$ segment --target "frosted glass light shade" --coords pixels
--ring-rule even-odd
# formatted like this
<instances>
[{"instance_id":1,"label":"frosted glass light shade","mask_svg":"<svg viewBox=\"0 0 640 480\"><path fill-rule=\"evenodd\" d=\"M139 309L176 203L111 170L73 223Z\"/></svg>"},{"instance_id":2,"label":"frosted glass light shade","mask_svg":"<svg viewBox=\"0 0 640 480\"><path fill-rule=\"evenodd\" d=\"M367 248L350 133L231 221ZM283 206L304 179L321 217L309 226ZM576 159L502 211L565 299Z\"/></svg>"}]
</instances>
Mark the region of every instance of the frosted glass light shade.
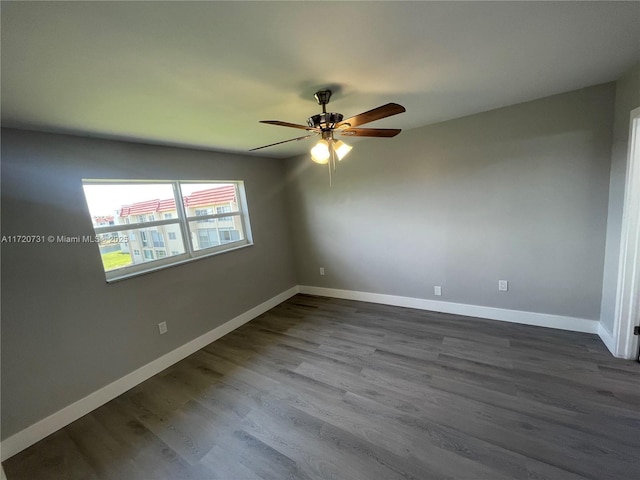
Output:
<instances>
[{"instance_id":1,"label":"frosted glass light shade","mask_svg":"<svg viewBox=\"0 0 640 480\"><path fill-rule=\"evenodd\" d=\"M333 142L333 147L336 154L338 158L338 160L341 160L351 151L352 147L340 140Z\"/></svg>"},{"instance_id":2,"label":"frosted glass light shade","mask_svg":"<svg viewBox=\"0 0 640 480\"><path fill-rule=\"evenodd\" d=\"M318 142L311 150L311 157L314 162L321 164L326 164L330 158L329 143L323 139L318 141Z\"/></svg>"}]
</instances>

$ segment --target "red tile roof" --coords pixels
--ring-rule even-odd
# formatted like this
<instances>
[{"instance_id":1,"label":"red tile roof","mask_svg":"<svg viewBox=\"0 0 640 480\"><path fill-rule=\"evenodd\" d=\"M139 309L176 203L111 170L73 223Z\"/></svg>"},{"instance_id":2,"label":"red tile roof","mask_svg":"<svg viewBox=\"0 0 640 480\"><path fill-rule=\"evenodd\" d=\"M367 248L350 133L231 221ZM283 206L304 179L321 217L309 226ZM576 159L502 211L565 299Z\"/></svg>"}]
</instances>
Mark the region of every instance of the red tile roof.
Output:
<instances>
[{"instance_id":1,"label":"red tile roof","mask_svg":"<svg viewBox=\"0 0 640 480\"><path fill-rule=\"evenodd\" d=\"M114 216L112 215L104 215L100 216L95 216L93 217L94 221L94 224L99 225L115 221L114 220Z\"/></svg>"},{"instance_id":2,"label":"red tile roof","mask_svg":"<svg viewBox=\"0 0 640 480\"><path fill-rule=\"evenodd\" d=\"M204 205L209 205L222 203L234 200L235 198L235 185L225 185L223 186L195 192L189 196L184 197L184 203L186 207L194 207Z\"/></svg>"},{"instance_id":3,"label":"red tile roof","mask_svg":"<svg viewBox=\"0 0 640 480\"><path fill-rule=\"evenodd\" d=\"M185 207L195 207L199 206L217 204L235 200L235 185L224 185L196 192L183 198ZM155 199L135 203L123 206L120 210L119 216L124 217L132 215L139 215L167 211L176 210L175 199Z\"/></svg>"}]
</instances>

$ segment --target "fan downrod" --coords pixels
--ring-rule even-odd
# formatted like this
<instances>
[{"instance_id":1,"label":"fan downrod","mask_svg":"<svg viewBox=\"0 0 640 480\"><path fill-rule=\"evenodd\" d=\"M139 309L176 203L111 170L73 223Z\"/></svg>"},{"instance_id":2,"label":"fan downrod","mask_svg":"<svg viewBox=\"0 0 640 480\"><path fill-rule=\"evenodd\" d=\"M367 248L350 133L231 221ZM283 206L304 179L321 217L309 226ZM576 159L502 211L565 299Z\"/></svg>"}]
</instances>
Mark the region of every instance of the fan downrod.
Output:
<instances>
[{"instance_id":1,"label":"fan downrod","mask_svg":"<svg viewBox=\"0 0 640 480\"><path fill-rule=\"evenodd\" d=\"M307 119L307 122L310 127L319 128L324 131L333 129L337 123L341 122L343 118L343 114L331 112L326 112L326 106L329 102L332 94L332 90L322 90L315 93L314 96L318 104L322 106L323 113L312 116Z\"/></svg>"}]
</instances>

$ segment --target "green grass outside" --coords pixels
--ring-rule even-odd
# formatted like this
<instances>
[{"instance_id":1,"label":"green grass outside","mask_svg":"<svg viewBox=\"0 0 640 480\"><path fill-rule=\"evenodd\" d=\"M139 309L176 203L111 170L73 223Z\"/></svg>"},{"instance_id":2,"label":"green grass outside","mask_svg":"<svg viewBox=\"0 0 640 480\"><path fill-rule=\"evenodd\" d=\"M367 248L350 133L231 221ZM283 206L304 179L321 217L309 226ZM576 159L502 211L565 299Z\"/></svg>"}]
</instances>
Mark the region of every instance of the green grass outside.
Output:
<instances>
[{"instance_id":1,"label":"green grass outside","mask_svg":"<svg viewBox=\"0 0 640 480\"><path fill-rule=\"evenodd\" d=\"M102 254L102 259L105 271L109 271L115 269L132 264L131 257L129 253L120 252L120 251L113 252Z\"/></svg>"}]
</instances>

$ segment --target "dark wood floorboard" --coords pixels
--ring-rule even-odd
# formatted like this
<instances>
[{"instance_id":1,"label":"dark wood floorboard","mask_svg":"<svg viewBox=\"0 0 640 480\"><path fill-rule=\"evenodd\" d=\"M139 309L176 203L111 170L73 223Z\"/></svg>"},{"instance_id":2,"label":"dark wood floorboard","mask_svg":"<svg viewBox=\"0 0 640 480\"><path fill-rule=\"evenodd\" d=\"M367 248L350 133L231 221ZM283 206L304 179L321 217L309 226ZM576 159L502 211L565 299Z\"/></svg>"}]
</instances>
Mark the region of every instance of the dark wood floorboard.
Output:
<instances>
[{"instance_id":1,"label":"dark wood floorboard","mask_svg":"<svg viewBox=\"0 0 640 480\"><path fill-rule=\"evenodd\" d=\"M597 336L360 302L298 295L3 463L9 480L65 479L128 480L388 479L549 480L628 480L640 478L640 364L612 358Z\"/></svg>"}]
</instances>

